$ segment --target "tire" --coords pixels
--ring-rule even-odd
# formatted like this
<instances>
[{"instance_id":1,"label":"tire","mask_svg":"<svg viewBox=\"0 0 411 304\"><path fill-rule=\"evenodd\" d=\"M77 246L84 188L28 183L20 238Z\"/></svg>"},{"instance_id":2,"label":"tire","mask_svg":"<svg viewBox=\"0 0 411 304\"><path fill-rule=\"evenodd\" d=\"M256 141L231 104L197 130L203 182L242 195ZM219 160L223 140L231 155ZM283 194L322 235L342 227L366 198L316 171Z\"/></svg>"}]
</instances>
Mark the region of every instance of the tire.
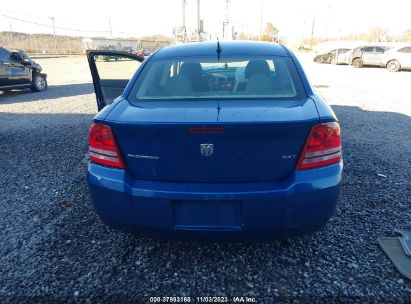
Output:
<instances>
[{"instance_id":1,"label":"tire","mask_svg":"<svg viewBox=\"0 0 411 304\"><path fill-rule=\"evenodd\" d=\"M43 91L47 89L47 82L46 78L42 75L38 73L34 73L33 75L32 82L31 90L34 92L39 92Z\"/></svg>"},{"instance_id":2,"label":"tire","mask_svg":"<svg viewBox=\"0 0 411 304\"><path fill-rule=\"evenodd\" d=\"M357 68L361 68L363 67L363 63L361 59L359 58L355 58L354 60L353 58L352 65L353 67Z\"/></svg>"},{"instance_id":3,"label":"tire","mask_svg":"<svg viewBox=\"0 0 411 304\"><path fill-rule=\"evenodd\" d=\"M397 60L391 60L387 63L386 68L391 72L396 72L400 71L401 67L401 65L399 61Z\"/></svg>"},{"instance_id":4,"label":"tire","mask_svg":"<svg viewBox=\"0 0 411 304\"><path fill-rule=\"evenodd\" d=\"M323 61L322 57L315 57L314 60L315 63L323 63Z\"/></svg>"},{"instance_id":5,"label":"tire","mask_svg":"<svg viewBox=\"0 0 411 304\"><path fill-rule=\"evenodd\" d=\"M337 65L337 60L334 56L330 61L330 64L335 65Z\"/></svg>"}]
</instances>

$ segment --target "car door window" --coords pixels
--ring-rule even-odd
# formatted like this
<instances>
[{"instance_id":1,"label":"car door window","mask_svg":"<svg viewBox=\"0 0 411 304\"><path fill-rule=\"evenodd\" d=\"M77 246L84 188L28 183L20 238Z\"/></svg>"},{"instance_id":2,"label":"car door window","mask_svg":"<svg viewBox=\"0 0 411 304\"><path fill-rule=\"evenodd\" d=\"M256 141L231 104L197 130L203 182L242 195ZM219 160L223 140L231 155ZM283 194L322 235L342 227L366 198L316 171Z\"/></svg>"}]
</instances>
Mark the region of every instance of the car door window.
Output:
<instances>
[{"instance_id":1,"label":"car door window","mask_svg":"<svg viewBox=\"0 0 411 304\"><path fill-rule=\"evenodd\" d=\"M143 58L128 53L116 51L89 51L87 55L91 71L97 99L98 110L101 110L105 106L111 104L114 100L116 98L122 94L129 81L133 76L141 64Z\"/></svg>"},{"instance_id":2,"label":"car door window","mask_svg":"<svg viewBox=\"0 0 411 304\"><path fill-rule=\"evenodd\" d=\"M116 98L121 95L124 89L129 81L137 70L141 63L128 57L118 56L97 56L95 61L98 73L100 80L100 84L103 91L103 94L107 104L111 104L114 100Z\"/></svg>"},{"instance_id":3,"label":"car door window","mask_svg":"<svg viewBox=\"0 0 411 304\"><path fill-rule=\"evenodd\" d=\"M386 51L381 47L375 47L375 53L380 54L382 54Z\"/></svg>"},{"instance_id":4,"label":"car door window","mask_svg":"<svg viewBox=\"0 0 411 304\"><path fill-rule=\"evenodd\" d=\"M21 55L17 53L11 53L9 57L9 59L12 63L13 61L13 64L18 63L20 63L22 58L21 59Z\"/></svg>"},{"instance_id":5,"label":"car door window","mask_svg":"<svg viewBox=\"0 0 411 304\"><path fill-rule=\"evenodd\" d=\"M364 48L364 51L362 52L367 53L373 53L373 49L375 48L372 47L368 47Z\"/></svg>"},{"instance_id":6,"label":"car door window","mask_svg":"<svg viewBox=\"0 0 411 304\"><path fill-rule=\"evenodd\" d=\"M98 56L95 61L99 76L101 81L108 80L127 80L131 79L134 74L141 63L135 60L131 59L127 57L117 56Z\"/></svg>"}]
</instances>

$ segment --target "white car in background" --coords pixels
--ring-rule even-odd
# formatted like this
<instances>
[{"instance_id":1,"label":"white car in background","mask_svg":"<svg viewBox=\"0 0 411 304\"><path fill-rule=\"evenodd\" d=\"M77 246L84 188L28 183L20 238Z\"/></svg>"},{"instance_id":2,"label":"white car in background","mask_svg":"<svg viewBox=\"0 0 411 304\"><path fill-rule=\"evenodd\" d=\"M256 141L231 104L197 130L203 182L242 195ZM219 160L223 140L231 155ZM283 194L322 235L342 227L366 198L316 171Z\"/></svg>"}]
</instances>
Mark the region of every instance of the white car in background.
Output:
<instances>
[{"instance_id":1,"label":"white car in background","mask_svg":"<svg viewBox=\"0 0 411 304\"><path fill-rule=\"evenodd\" d=\"M393 48L385 53L382 61L382 65L386 67L389 71L393 72L397 72L403 69L411 69L411 46L401 46Z\"/></svg>"},{"instance_id":2,"label":"white car in background","mask_svg":"<svg viewBox=\"0 0 411 304\"><path fill-rule=\"evenodd\" d=\"M347 52L336 57L336 64L346 64L354 66L352 67L360 68L364 66L382 66L381 62L384 55L388 50L392 48L391 46L373 45L364 45L366 46L361 46Z\"/></svg>"},{"instance_id":3,"label":"white car in background","mask_svg":"<svg viewBox=\"0 0 411 304\"><path fill-rule=\"evenodd\" d=\"M335 59L335 63L338 65L339 64L344 64L349 65L351 64L351 60L353 52L353 49L352 49L348 51L343 53L338 54Z\"/></svg>"}]
</instances>

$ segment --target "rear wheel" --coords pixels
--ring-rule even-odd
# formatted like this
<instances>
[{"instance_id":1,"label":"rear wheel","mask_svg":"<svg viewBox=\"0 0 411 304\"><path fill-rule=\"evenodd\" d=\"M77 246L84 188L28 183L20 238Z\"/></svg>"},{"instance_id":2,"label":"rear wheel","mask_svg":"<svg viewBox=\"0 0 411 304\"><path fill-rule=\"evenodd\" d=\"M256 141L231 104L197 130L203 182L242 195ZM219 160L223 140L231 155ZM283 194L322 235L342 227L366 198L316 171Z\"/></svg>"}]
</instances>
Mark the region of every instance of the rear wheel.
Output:
<instances>
[{"instance_id":1,"label":"rear wheel","mask_svg":"<svg viewBox=\"0 0 411 304\"><path fill-rule=\"evenodd\" d=\"M387 63L386 68L391 72L397 72L401 69L401 65L399 61L397 60L392 60Z\"/></svg>"},{"instance_id":2,"label":"rear wheel","mask_svg":"<svg viewBox=\"0 0 411 304\"><path fill-rule=\"evenodd\" d=\"M44 76L38 73L34 73L33 75L32 82L31 90L35 92L39 92L44 91L47 87L47 82Z\"/></svg>"},{"instance_id":3,"label":"rear wheel","mask_svg":"<svg viewBox=\"0 0 411 304\"><path fill-rule=\"evenodd\" d=\"M355 58L352 62L352 66L356 68L361 68L363 67L363 63L361 59L359 58Z\"/></svg>"}]
</instances>

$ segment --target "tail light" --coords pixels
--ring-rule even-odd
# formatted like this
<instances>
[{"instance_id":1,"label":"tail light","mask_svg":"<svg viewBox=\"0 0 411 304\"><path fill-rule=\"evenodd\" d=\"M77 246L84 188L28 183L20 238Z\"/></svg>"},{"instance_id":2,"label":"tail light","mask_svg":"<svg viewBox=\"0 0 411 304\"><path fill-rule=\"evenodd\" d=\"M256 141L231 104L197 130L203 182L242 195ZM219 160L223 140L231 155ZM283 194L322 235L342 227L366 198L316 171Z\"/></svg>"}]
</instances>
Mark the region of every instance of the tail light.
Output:
<instances>
[{"instance_id":1,"label":"tail light","mask_svg":"<svg viewBox=\"0 0 411 304\"><path fill-rule=\"evenodd\" d=\"M99 123L93 123L90 128L89 151L89 156L91 161L95 163L107 166L125 169L125 167L121 155L110 127L106 125Z\"/></svg>"},{"instance_id":2,"label":"tail light","mask_svg":"<svg viewBox=\"0 0 411 304\"><path fill-rule=\"evenodd\" d=\"M341 141L340 128L338 122L330 122L328 123L322 123L314 126L311 131L297 165L297 170L310 169L324 166L340 162L341 160Z\"/></svg>"}]
</instances>

